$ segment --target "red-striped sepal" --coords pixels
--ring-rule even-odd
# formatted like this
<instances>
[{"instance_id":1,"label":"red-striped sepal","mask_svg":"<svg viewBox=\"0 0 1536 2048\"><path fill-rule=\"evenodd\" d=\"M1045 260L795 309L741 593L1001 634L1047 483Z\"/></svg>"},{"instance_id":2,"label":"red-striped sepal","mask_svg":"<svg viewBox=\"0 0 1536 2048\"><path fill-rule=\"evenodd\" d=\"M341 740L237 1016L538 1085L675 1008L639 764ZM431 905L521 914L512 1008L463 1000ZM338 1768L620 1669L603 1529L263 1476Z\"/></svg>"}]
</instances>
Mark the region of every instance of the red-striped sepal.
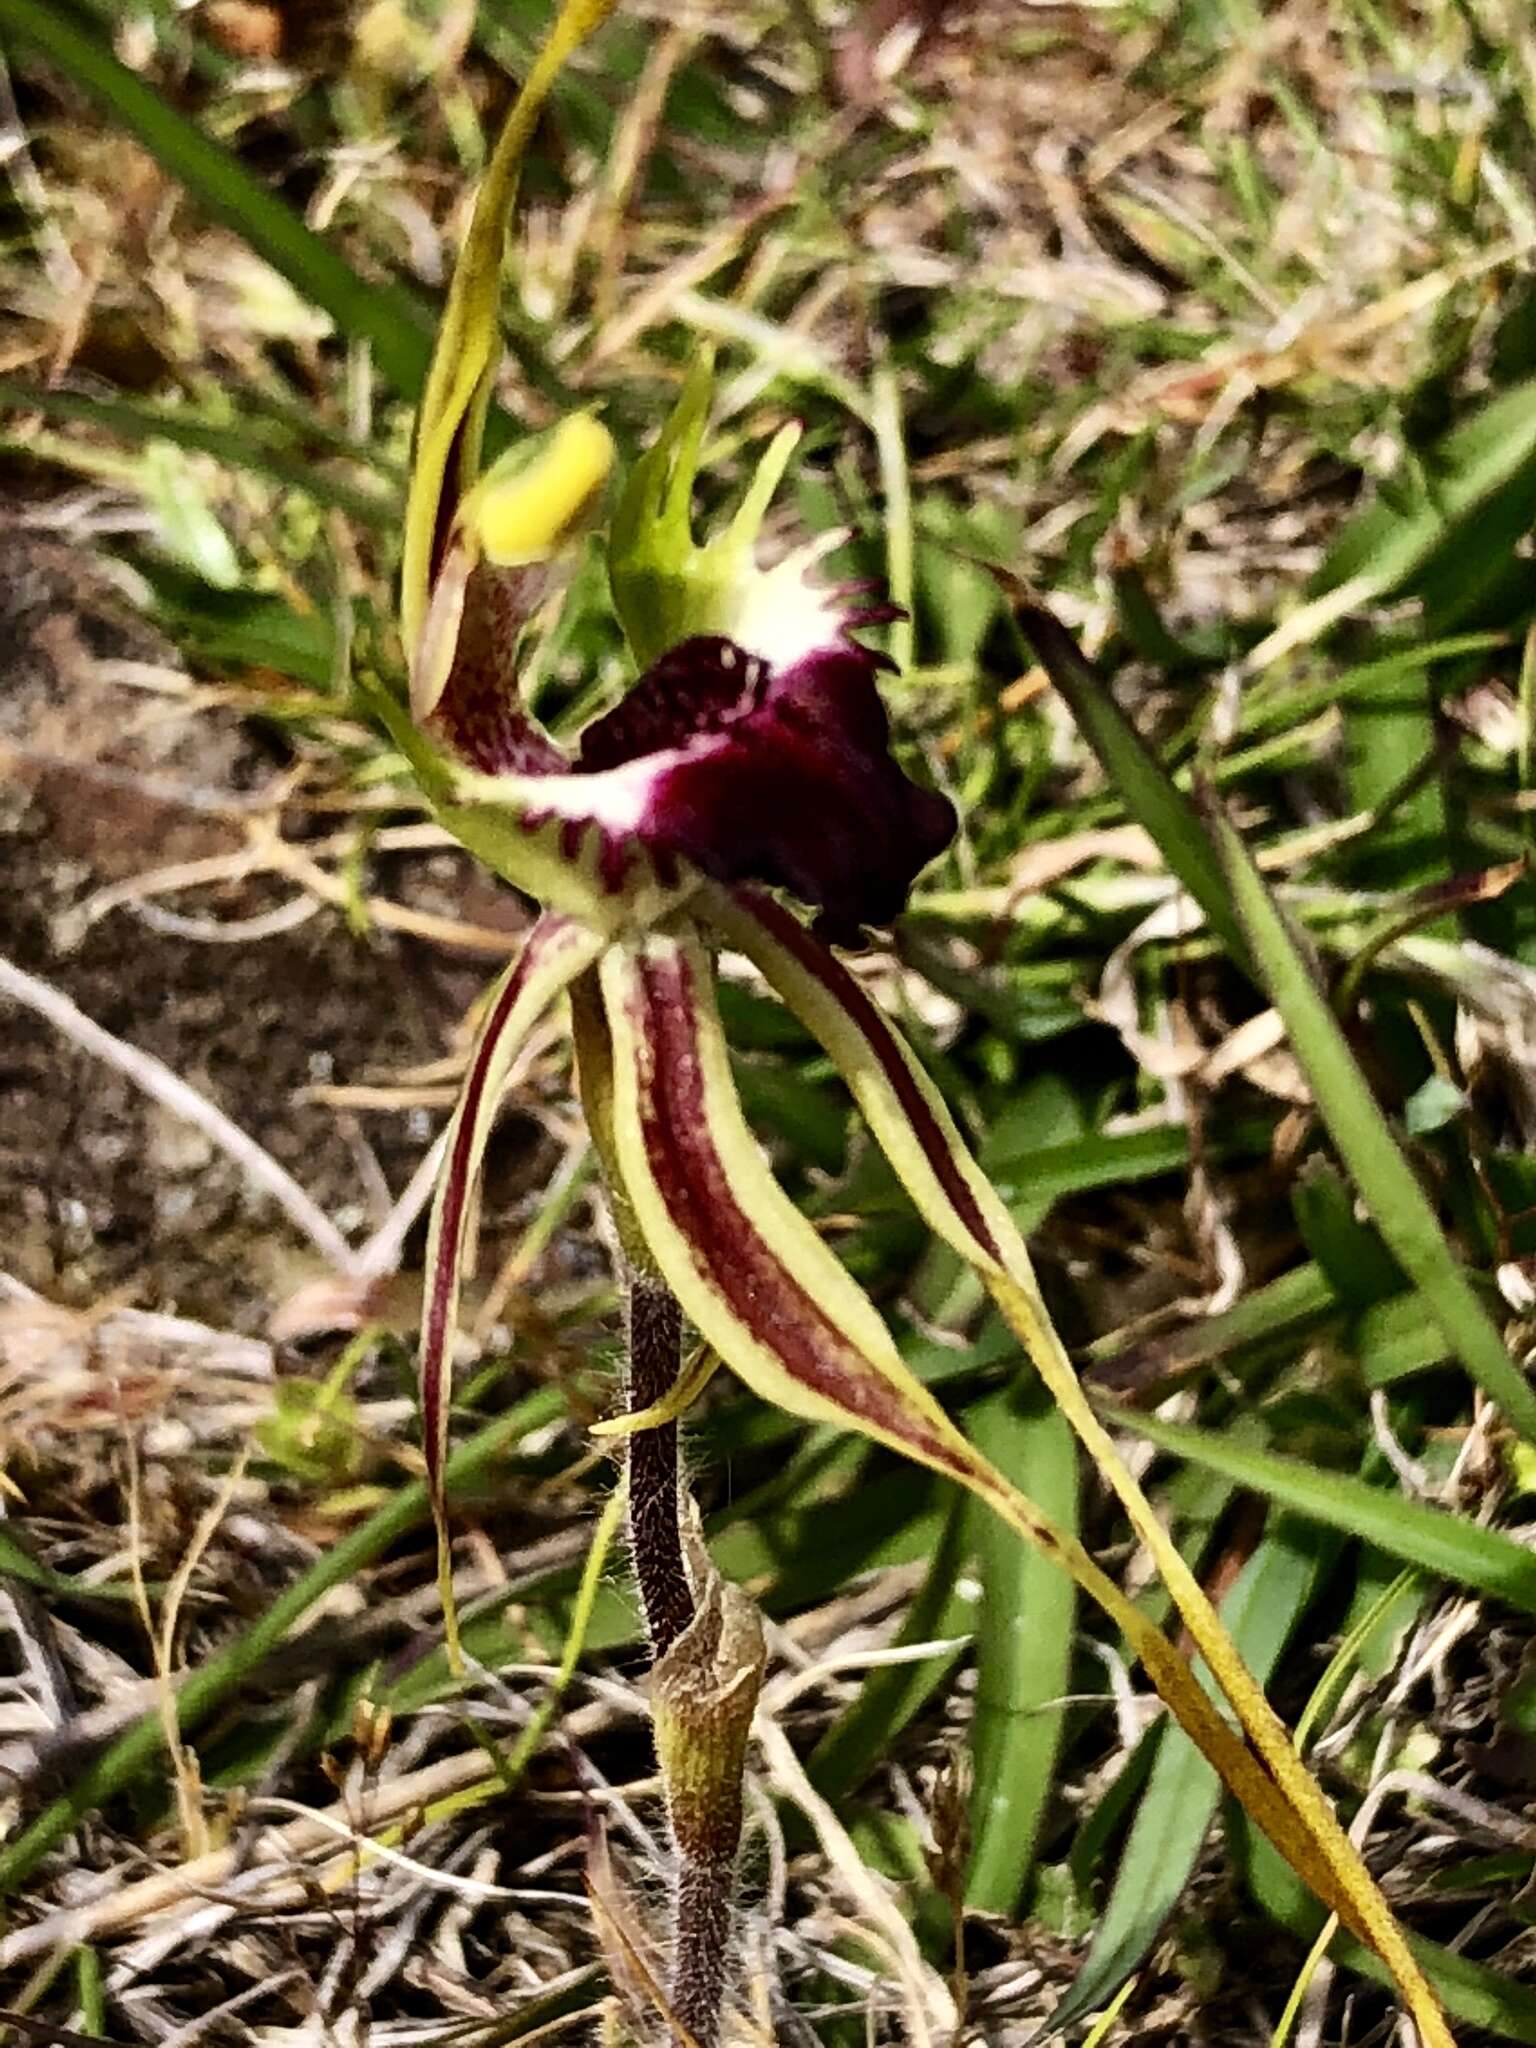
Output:
<instances>
[{"instance_id":1,"label":"red-striped sepal","mask_svg":"<svg viewBox=\"0 0 1536 2048\"><path fill-rule=\"evenodd\" d=\"M606 952L600 976L613 1048L615 1148L626 1194L651 1253L694 1324L724 1360L762 1397L796 1415L850 1425L958 1478L970 1477L975 1456L930 1394L908 1372L878 1311L774 1180L740 1107L716 1004L712 962L696 935L653 932Z\"/></svg>"},{"instance_id":2,"label":"red-striped sepal","mask_svg":"<svg viewBox=\"0 0 1536 2048\"><path fill-rule=\"evenodd\" d=\"M1133 1641L1164 1699L1240 1800L1306 1881L1386 1961L1426 2042L1450 2043L1437 2003L1382 1895L1191 1570L1088 1400L1041 1297L1026 1246L1006 1206L980 1170L933 1083L878 1006L844 964L793 916L760 892L727 892L711 886L696 899L698 911L728 944L745 954L834 1059L872 1132L930 1228L975 1267L1102 1476L1117 1494L1243 1733L1245 1744L1218 1740L1216 1753L1189 1717L1193 1706L1183 1676L1166 1667L1162 1634ZM1006 1517L1010 1512L996 1489L979 1488Z\"/></svg>"},{"instance_id":3,"label":"red-striped sepal","mask_svg":"<svg viewBox=\"0 0 1536 2048\"><path fill-rule=\"evenodd\" d=\"M519 957L494 985L450 1126L429 1227L419 1365L424 1456L438 1538L449 1643L456 1657L457 1641L447 1556L443 1477L460 1288L470 1216L483 1158L514 1060L535 1024L571 981L592 964L602 948L602 938L572 920L546 915L532 928Z\"/></svg>"},{"instance_id":4,"label":"red-striped sepal","mask_svg":"<svg viewBox=\"0 0 1536 2048\"><path fill-rule=\"evenodd\" d=\"M1095 1563L1078 1541L1055 1525L971 1446L905 1366L878 1311L777 1185L745 1120L731 1077L709 957L695 935L652 933L605 956L600 973L613 1050L613 1137L627 1198L652 1254L689 1316L726 1363L760 1395L794 1414L855 1429L959 1480L1072 1577L1126 1635L1160 1694L1224 1781L1323 1899L1356 1930L1370 1924L1357 1883L1345 1878L1259 1754L1230 1727L1200 1685L1188 1661Z\"/></svg>"}]
</instances>

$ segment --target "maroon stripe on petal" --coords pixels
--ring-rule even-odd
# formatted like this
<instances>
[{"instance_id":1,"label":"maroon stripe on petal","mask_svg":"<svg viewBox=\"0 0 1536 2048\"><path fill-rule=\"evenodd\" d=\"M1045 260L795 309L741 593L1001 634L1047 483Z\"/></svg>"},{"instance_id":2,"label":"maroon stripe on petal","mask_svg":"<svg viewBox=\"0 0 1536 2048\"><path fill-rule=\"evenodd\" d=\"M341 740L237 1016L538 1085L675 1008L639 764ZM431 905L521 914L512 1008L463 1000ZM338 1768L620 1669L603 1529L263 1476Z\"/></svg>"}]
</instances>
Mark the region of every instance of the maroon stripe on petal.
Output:
<instances>
[{"instance_id":1,"label":"maroon stripe on petal","mask_svg":"<svg viewBox=\"0 0 1536 2048\"><path fill-rule=\"evenodd\" d=\"M947 1469L960 1470L951 1445L925 1428L913 1409L860 1353L778 1256L741 1204L711 1135L706 1086L695 1023L696 993L691 965L682 954L644 955L639 964L640 999L635 1020L644 1066L639 1093L640 1119L651 1172L671 1216L708 1278L735 1316L799 1384L858 1421Z\"/></svg>"},{"instance_id":2,"label":"maroon stripe on petal","mask_svg":"<svg viewBox=\"0 0 1536 2048\"><path fill-rule=\"evenodd\" d=\"M507 570L480 561L469 572L449 674L433 714L433 723L456 754L482 774L564 774L570 764L524 709L519 693L517 662L521 629L549 592L556 571L547 562Z\"/></svg>"},{"instance_id":3,"label":"maroon stripe on petal","mask_svg":"<svg viewBox=\"0 0 1536 2048\"><path fill-rule=\"evenodd\" d=\"M956 1162L952 1149L903 1054L893 1029L860 983L824 944L779 904L759 891L741 889L739 898L769 933L849 1016L878 1062L916 1136L941 1188L966 1228L993 1259L1002 1255L974 1192Z\"/></svg>"},{"instance_id":4,"label":"maroon stripe on petal","mask_svg":"<svg viewBox=\"0 0 1536 2048\"><path fill-rule=\"evenodd\" d=\"M475 1182L476 1132L501 1035L534 970L569 931L564 924L552 922L532 929L516 967L503 985L475 1045L460 1098L450 1147L441 1172L441 1211L435 1233L435 1269L427 1275L425 1313L421 1343L422 1436L432 1486L436 1491L452 1363L446 1354L459 1283L465 1221Z\"/></svg>"}]
</instances>

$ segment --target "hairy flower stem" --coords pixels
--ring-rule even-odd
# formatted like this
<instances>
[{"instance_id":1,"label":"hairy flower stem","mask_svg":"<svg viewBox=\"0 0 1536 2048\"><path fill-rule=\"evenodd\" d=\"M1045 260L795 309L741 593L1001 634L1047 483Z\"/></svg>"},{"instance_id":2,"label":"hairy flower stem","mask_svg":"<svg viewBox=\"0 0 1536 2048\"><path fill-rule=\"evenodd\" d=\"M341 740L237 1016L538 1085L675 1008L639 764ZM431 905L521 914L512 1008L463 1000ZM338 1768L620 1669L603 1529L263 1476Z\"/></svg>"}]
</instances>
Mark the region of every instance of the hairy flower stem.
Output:
<instances>
[{"instance_id":1,"label":"hairy flower stem","mask_svg":"<svg viewBox=\"0 0 1536 2048\"><path fill-rule=\"evenodd\" d=\"M682 1314L677 1300L656 1269L625 1194L614 1145L612 1047L595 978L590 971L572 983L570 1001L581 1098L588 1128L604 1172L625 1293L625 1403L632 1414L656 1404L672 1391L682 1365ZM633 1562L653 1655L659 1660L694 1619L695 1603L683 1549L684 1497L679 1474L678 1428L673 1422L631 1434L627 1450L629 1518Z\"/></svg>"},{"instance_id":2,"label":"hairy flower stem","mask_svg":"<svg viewBox=\"0 0 1536 2048\"><path fill-rule=\"evenodd\" d=\"M702 2048L717 2048L728 1980L737 1855L742 1827L744 1764L765 1663L762 1619L746 1592L721 1580L699 1547L695 1551L699 1600L693 1622L656 1666L651 1687L656 1745L666 1789L676 1860L669 2001L673 2015Z\"/></svg>"},{"instance_id":3,"label":"hairy flower stem","mask_svg":"<svg viewBox=\"0 0 1536 2048\"><path fill-rule=\"evenodd\" d=\"M680 1474L677 1424L638 1430L628 1440L628 1501L632 1559L654 1657L655 1732L672 1827L675 1858L668 1999L670 2012L700 2048L717 2048L728 1981L745 1744L761 1671L761 1629L746 1597L722 1586L701 1550L693 1504ZM626 1262L625 1328L628 1408L633 1414L669 1394L681 1369L682 1314L665 1281ZM691 1575L684 1550L687 1539L695 1561Z\"/></svg>"},{"instance_id":4,"label":"hairy flower stem","mask_svg":"<svg viewBox=\"0 0 1536 2048\"><path fill-rule=\"evenodd\" d=\"M680 1478L677 1424L671 1423L635 1432L628 1440L628 1492L630 1539L635 1573L654 1658L661 1658L693 1620L695 1605L684 1557L682 1538L683 1489ZM660 1401L671 1391L681 1368L682 1318L678 1303L667 1285L655 1275L631 1267L626 1276L625 1313L626 1385L628 1410L635 1413Z\"/></svg>"},{"instance_id":5,"label":"hairy flower stem","mask_svg":"<svg viewBox=\"0 0 1536 2048\"><path fill-rule=\"evenodd\" d=\"M668 1996L671 2013L702 2048L717 2048L728 1976L735 1883L735 1856L693 1858L679 1851L674 1893L672 1962Z\"/></svg>"},{"instance_id":6,"label":"hairy flower stem","mask_svg":"<svg viewBox=\"0 0 1536 2048\"><path fill-rule=\"evenodd\" d=\"M761 1629L744 1595L722 1588L698 1542L694 1507L680 1474L677 1424L638 1430L628 1438L628 1501L632 1559L652 1648L657 1747L667 1794L675 1854L668 2006L699 2048L717 2048L728 1981L745 1743L761 1671ZM682 1363L682 1314L675 1296L659 1277L626 1262L625 1318L627 1405L632 1414L659 1401L673 1389ZM696 1562L690 1574L684 1542L688 1539ZM695 1579L704 1593L695 1601Z\"/></svg>"}]
</instances>

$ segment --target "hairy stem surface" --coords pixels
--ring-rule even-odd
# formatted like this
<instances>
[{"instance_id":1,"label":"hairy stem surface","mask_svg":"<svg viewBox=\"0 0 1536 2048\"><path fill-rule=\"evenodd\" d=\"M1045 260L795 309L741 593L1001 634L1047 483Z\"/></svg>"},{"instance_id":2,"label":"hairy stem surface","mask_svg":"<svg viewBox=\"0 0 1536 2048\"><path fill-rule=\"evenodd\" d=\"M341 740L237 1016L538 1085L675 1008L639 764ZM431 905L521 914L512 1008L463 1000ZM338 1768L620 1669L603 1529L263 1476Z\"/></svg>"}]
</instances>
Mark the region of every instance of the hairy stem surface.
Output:
<instances>
[{"instance_id":1,"label":"hairy stem surface","mask_svg":"<svg viewBox=\"0 0 1536 2048\"><path fill-rule=\"evenodd\" d=\"M672 1964L668 1999L673 2013L702 2048L716 2048L719 2039L730 1952L735 1880L735 1857L694 1858L680 1853L675 1883Z\"/></svg>"},{"instance_id":2,"label":"hairy stem surface","mask_svg":"<svg viewBox=\"0 0 1536 2048\"><path fill-rule=\"evenodd\" d=\"M629 1525L634 1567L654 1658L662 1657L693 1619L695 1604L685 1564L682 1537L682 1495L677 1424L636 1431L628 1440ZM632 1413L655 1404L671 1391L681 1368L682 1318L678 1302L663 1280L632 1268L627 1276L625 1317L627 1404Z\"/></svg>"},{"instance_id":3,"label":"hairy stem surface","mask_svg":"<svg viewBox=\"0 0 1536 2048\"><path fill-rule=\"evenodd\" d=\"M696 1564L699 1597L694 1621L656 1666L652 1684L653 1720L676 1856L673 1902L673 1942L668 1994L673 2013L702 2048L716 2048L729 1975L736 1866L743 1816L743 1772L766 1660L763 1624L755 1605L741 1588L726 1584L701 1555Z\"/></svg>"}]
</instances>

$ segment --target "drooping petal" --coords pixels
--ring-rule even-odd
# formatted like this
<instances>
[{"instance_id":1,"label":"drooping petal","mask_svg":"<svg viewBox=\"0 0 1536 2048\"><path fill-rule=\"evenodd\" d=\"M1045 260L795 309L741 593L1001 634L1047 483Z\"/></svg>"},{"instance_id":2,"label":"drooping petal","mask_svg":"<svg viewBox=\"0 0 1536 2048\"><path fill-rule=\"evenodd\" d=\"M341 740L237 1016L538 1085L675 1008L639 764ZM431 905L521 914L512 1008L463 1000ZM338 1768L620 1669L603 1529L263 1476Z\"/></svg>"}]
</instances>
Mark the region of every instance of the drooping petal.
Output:
<instances>
[{"instance_id":1,"label":"drooping petal","mask_svg":"<svg viewBox=\"0 0 1536 2048\"><path fill-rule=\"evenodd\" d=\"M1093 1562L1077 1540L1053 1525L970 1445L905 1367L878 1312L774 1181L746 1124L729 1071L707 955L694 937L654 933L606 954L600 971L613 1049L613 1132L625 1193L659 1267L705 1338L757 1393L792 1413L849 1426L949 1475L979 1495L1028 1541L1063 1567L1124 1631L1164 1701L1228 1786L1323 1901L1373 1942L1381 1931L1374 1915L1363 1912L1357 1861L1346 1874L1267 1766L1218 1713L1184 1658ZM1449 2036L1431 2024L1436 2008L1426 1987L1415 2011L1428 2043L1448 2048ZM1399 1980L1411 1984L1411 1959Z\"/></svg>"},{"instance_id":2,"label":"drooping petal","mask_svg":"<svg viewBox=\"0 0 1536 2048\"><path fill-rule=\"evenodd\" d=\"M916 874L948 844L956 826L949 800L912 782L889 755L890 726L876 683L880 657L843 640L776 671L725 637L691 638L656 662L621 704L582 734L580 764L601 771L646 771L646 801L635 830L642 847L659 864L682 858L721 882L754 879L779 884L822 913L826 929L853 940L861 924L885 924L901 911Z\"/></svg>"},{"instance_id":3,"label":"drooping petal","mask_svg":"<svg viewBox=\"0 0 1536 2048\"><path fill-rule=\"evenodd\" d=\"M494 985L450 1126L429 1226L419 1364L424 1456L444 1567L446 1550L442 1480L447 1444L451 1373L468 1224L480 1170L512 1062L536 1022L571 981L594 963L603 940L571 920L545 915L531 931L517 960ZM452 1597L444 1600L452 1640Z\"/></svg>"},{"instance_id":4,"label":"drooping petal","mask_svg":"<svg viewBox=\"0 0 1536 2048\"><path fill-rule=\"evenodd\" d=\"M826 1250L769 1173L739 1111L714 1002L711 965L697 941L656 933L605 954L600 973L614 1051L614 1136L623 1183L656 1262L704 1337L763 1397L812 1420L853 1422L875 1437L960 1477L970 1466L968 1450L931 1396L907 1375L886 1326L864 1292Z\"/></svg>"},{"instance_id":5,"label":"drooping petal","mask_svg":"<svg viewBox=\"0 0 1536 2048\"><path fill-rule=\"evenodd\" d=\"M932 1081L864 988L838 959L783 908L757 893L709 890L697 907L728 942L750 959L836 1062L870 1128L929 1226L979 1271L1047 1386L1151 1553L1182 1619L1307 1845L1308 1869L1295 1865L1316 1890L1321 1866L1350 1908L1334 1907L1386 1961L1428 2041L1448 2041L1438 2006L1387 1904L1200 1586L1085 1395L1039 1293L1028 1251L1003 1201L981 1173Z\"/></svg>"}]
</instances>

